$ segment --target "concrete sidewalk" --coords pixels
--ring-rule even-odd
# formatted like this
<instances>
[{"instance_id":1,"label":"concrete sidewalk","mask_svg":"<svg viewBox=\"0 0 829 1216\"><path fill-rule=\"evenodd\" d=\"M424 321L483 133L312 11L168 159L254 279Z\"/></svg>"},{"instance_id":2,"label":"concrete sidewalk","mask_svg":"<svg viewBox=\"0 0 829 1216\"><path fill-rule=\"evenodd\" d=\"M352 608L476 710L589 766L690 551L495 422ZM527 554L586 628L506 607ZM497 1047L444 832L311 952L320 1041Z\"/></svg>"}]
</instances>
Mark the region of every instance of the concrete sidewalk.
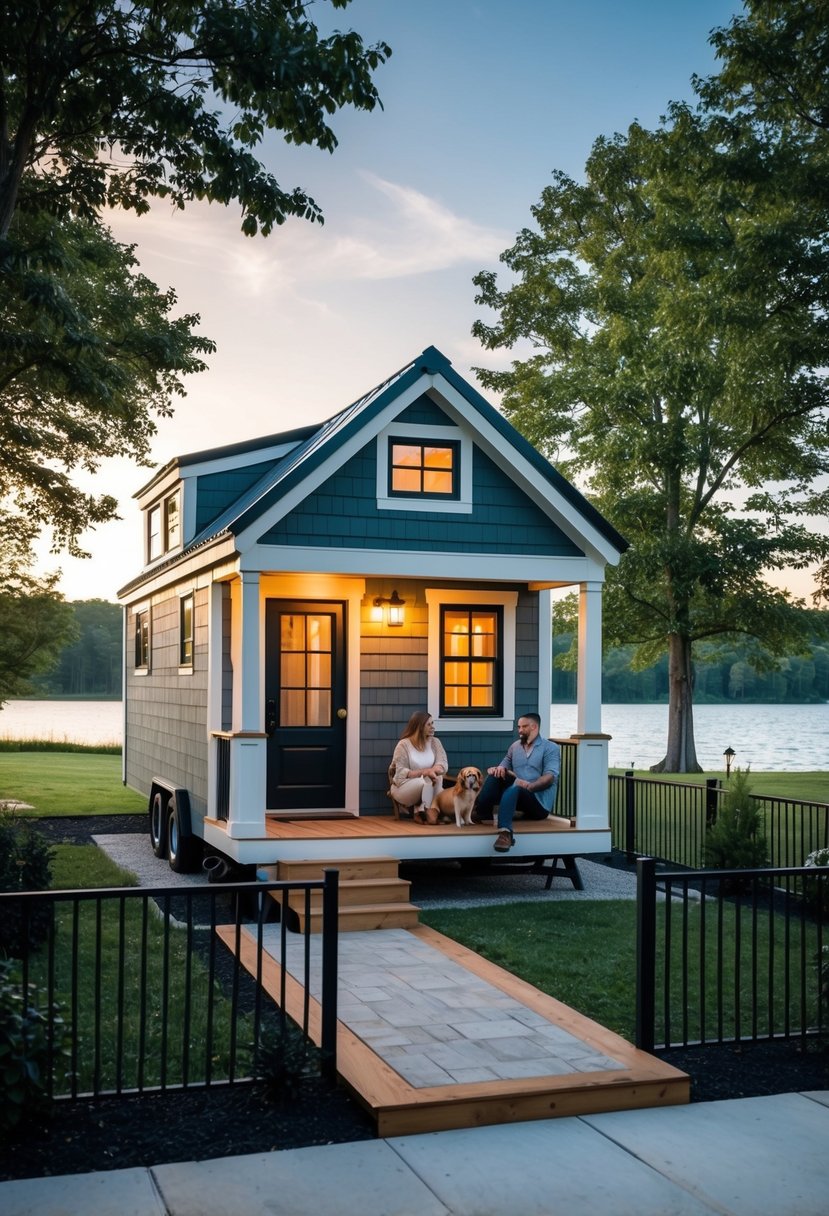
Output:
<instances>
[{"instance_id":1,"label":"concrete sidewalk","mask_svg":"<svg viewBox=\"0 0 829 1216\"><path fill-rule=\"evenodd\" d=\"M546 1120L283 1151L265 1154L0 1184L0 1211L5 1216L362 1216L653 1216L715 1213L722 1216L825 1216L829 1209L829 1090Z\"/></svg>"}]
</instances>

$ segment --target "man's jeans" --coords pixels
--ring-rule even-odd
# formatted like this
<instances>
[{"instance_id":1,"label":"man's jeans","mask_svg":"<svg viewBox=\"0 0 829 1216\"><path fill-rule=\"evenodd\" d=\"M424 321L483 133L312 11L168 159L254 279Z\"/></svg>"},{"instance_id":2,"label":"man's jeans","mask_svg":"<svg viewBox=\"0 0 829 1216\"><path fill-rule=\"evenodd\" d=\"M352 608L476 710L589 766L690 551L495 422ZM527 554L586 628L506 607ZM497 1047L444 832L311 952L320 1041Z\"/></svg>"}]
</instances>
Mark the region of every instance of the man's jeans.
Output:
<instances>
[{"instance_id":1,"label":"man's jeans","mask_svg":"<svg viewBox=\"0 0 829 1216\"><path fill-rule=\"evenodd\" d=\"M549 812L543 807L534 794L516 785L514 777L500 778L488 774L477 800L475 809L477 817L485 820L493 818L495 806L500 803L498 814L498 829L511 831L515 813L517 809L528 819L538 820L547 818Z\"/></svg>"}]
</instances>

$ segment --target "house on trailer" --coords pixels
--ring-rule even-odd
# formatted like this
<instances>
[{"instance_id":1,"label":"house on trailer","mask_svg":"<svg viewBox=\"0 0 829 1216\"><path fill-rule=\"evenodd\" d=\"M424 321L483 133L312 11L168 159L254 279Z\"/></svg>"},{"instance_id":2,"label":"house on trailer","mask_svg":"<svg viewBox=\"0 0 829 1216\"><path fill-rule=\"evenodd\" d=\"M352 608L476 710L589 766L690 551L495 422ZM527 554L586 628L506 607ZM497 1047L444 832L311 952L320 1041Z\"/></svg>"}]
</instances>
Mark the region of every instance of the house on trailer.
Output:
<instances>
[{"instance_id":1,"label":"house on trailer","mask_svg":"<svg viewBox=\"0 0 829 1216\"><path fill-rule=\"evenodd\" d=\"M325 423L182 456L164 466L136 496L144 517L143 571L118 593L125 609L124 783L147 795L152 846L177 869L193 865L205 846L240 863L264 864L317 851L325 858L379 851L399 858L492 857L492 828L421 827L392 818L387 772L394 745L413 710L429 709L453 770L470 763L484 769L503 756L521 712L538 710L544 735L556 737L551 701L553 588L576 588L579 605L578 728L564 744L556 844L517 833L514 856L581 854L608 850L607 739L601 728L601 607L605 567L618 561L626 543L600 514L437 351L433 347ZM345 834L345 822L360 822L363 835Z\"/></svg>"}]
</instances>

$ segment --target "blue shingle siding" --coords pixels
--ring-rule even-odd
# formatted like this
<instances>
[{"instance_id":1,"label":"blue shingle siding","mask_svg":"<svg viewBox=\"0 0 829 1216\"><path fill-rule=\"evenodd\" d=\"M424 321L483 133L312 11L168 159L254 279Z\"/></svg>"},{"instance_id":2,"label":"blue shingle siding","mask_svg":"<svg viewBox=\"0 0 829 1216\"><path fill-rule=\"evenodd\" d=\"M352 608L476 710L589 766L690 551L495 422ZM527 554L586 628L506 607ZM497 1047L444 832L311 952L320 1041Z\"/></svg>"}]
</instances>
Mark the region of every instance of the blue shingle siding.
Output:
<instances>
[{"instance_id":1,"label":"blue shingle siding","mask_svg":"<svg viewBox=\"0 0 829 1216\"><path fill-rule=\"evenodd\" d=\"M432 399L425 394L401 412L396 421L407 424L412 424L426 427L455 425Z\"/></svg>"},{"instance_id":2,"label":"blue shingle siding","mask_svg":"<svg viewBox=\"0 0 829 1216\"><path fill-rule=\"evenodd\" d=\"M277 461L271 460L242 468L226 470L212 474L206 474L198 478L197 483L196 534L205 528L244 493L274 467Z\"/></svg>"},{"instance_id":3,"label":"blue shingle siding","mask_svg":"<svg viewBox=\"0 0 829 1216\"><path fill-rule=\"evenodd\" d=\"M376 446L372 441L298 507L259 539L262 544L378 549L449 552L492 553L505 552L578 557L581 552L484 453L474 449L473 510L470 514L392 510L378 510L376 494Z\"/></svg>"}]
</instances>

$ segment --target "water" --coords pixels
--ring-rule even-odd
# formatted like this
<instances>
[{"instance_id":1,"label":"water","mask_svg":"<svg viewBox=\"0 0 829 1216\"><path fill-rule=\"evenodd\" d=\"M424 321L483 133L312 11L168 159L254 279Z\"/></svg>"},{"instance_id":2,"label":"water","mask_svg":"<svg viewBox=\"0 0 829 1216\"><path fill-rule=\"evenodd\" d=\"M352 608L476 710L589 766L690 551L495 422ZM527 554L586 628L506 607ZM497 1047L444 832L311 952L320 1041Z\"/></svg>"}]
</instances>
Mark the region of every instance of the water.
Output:
<instances>
[{"instance_id":1,"label":"water","mask_svg":"<svg viewBox=\"0 0 829 1216\"><path fill-rule=\"evenodd\" d=\"M704 768L715 772L723 768L723 753L727 746L735 749L734 765L756 771L829 771L829 705L702 705L694 708L697 757ZM90 743L121 743L123 734L121 702L86 701L20 701L8 702L0 712L0 738L42 738ZM603 710L603 728L612 738L608 749L611 767L644 769L659 761L664 753L667 734L667 707L663 705L606 705ZM567 737L576 730L577 706L568 704L552 706L552 733L557 737Z\"/></svg>"}]
</instances>

